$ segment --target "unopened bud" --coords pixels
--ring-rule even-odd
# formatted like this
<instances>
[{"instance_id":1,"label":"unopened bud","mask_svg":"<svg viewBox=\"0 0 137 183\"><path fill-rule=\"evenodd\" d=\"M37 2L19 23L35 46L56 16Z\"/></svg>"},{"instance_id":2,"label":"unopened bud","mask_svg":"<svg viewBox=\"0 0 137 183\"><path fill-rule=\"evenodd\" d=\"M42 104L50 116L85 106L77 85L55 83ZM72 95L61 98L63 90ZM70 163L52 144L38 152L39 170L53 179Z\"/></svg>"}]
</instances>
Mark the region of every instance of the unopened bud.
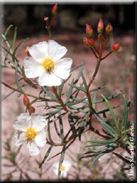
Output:
<instances>
[{"instance_id":1,"label":"unopened bud","mask_svg":"<svg viewBox=\"0 0 137 183\"><path fill-rule=\"evenodd\" d=\"M27 46L24 52L28 54L26 55L30 57L31 56L28 50L29 48L29 46Z\"/></svg>"},{"instance_id":2,"label":"unopened bud","mask_svg":"<svg viewBox=\"0 0 137 183\"><path fill-rule=\"evenodd\" d=\"M88 38L84 37L83 36L83 41L84 45L88 47L89 45L88 46L89 42L88 44Z\"/></svg>"},{"instance_id":3,"label":"unopened bud","mask_svg":"<svg viewBox=\"0 0 137 183\"><path fill-rule=\"evenodd\" d=\"M97 29L98 33L102 33L103 31L104 25L102 19L100 19L98 24Z\"/></svg>"},{"instance_id":4,"label":"unopened bud","mask_svg":"<svg viewBox=\"0 0 137 183\"><path fill-rule=\"evenodd\" d=\"M99 34L98 37L99 44L100 42L102 44L103 43L105 39L103 34Z\"/></svg>"},{"instance_id":5,"label":"unopened bud","mask_svg":"<svg viewBox=\"0 0 137 183\"><path fill-rule=\"evenodd\" d=\"M93 30L87 23L86 26L86 34L90 37L92 38L93 34Z\"/></svg>"},{"instance_id":6,"label":"unopened bud","mask_svg":"<svg viewBox=\"0 0 137 183\"><path fill-rule=\"evenodd\" d=\"M30 102L28 97L26 97L28 96L24 94L23 101L23 102L25 106L29 106L29 104Z\"/></svg>"},{"instance_id":7,"label":"unopened bud","mask_svg":"<svg viewBox=\"0 0 137 183\"><path fill-rule=\"evenodd\" d=\"M44 17L44 21L47 21L48 19L48 17Z\"/></svg>"},{"instance_id":8,"label":"unopened bud","mask_svg":"<svg viewBox=\"0 0 137 183\"><path fill-rule=\"evenodd\" d=\"M113 52L118 51L119 47L120 47L120 43L116 43L118 44L114 44L112 47L112 51L115 51Z\"/></svg>"},{"instance_id":9,"label":"unopened bud","mask_svg":"<svg viewBox=\"0 0 137 183\"><path fill-rule=\"evenodd\" d=\"M32 115L30 114L35 113L35 108L34 107L30 105L28 108L29 114Z\"/></svg>"},{"instance_id":10,"label":"unopened bud","mask_svg":"<svg viewBox=\"0 0 137 183\"><path fill-rule=\"evenodd\" d=\"M53 6L52 10L52 14L55 15L56 15L58 7L57 9L57 3Z\"/></svg>"},{"instance_id":11,"label":"unopened bud","mask_svg":"<svg viewBox=\"0 0 137 183\"><path fill-rule=\"evenodd\" d=\"M88 39L88 43L89 47L94 47L95 45L95 43L93 39Z\"/></svg>"},{"instance_id":12,"label":"unopened bud","mask_svg":"<svg viewBox=\"0 0 137 183\"><path fill-rule=\"evenodd\" d=\"M112 25L110 23L106 26L105 30L107 35L110 35L112 33L113 29Z\"/></svg>"}]
</instances>

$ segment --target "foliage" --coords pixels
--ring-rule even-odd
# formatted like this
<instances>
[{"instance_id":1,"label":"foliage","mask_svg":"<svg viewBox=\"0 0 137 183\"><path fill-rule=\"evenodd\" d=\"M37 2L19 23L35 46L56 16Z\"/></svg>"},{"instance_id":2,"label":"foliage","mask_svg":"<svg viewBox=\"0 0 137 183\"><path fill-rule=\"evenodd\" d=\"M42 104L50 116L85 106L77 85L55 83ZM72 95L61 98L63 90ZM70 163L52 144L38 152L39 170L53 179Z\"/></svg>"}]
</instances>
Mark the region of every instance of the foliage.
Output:
<instances>
[{"instance_id":1,"label":"foliage","mask_svg":"<svg viewBox=\"0 0 137 183\"><path fill-rule=\"evenodd\" d=\"M126 98L125 94L122 94L124 108L123 115L114 113L115 109L119 107L119 105L111 106L111 100L120 97L120 93L114 94L116 95L105 96L101 94L102 99L98 100L97 99L98 92L106 88L106 86L99 86L99 87L90 89L91 85L95 79L102 61L113 52L118 50L111 50L107 55L103 57L102 54L106 46L109 39L109 35L106 36L105 41L99 40L100 50L95 46L91 46L88 39L84 39L84 44L91 49L97 60L94 72L89 83L88 84L83 73L83 67L85 66L83 62L78 66L71 69L69 78L62 81L62 85L50 87L44 86L39 86L37 79L30 79L26 77L23 66L18 58L18 55L23 47L24 44L29 38L24 39L16 46L17 34L17 27L15 29L12 42L10 43L7 38L8 32L12 26L11 24L3 35L2 33L2 42L6 43L6 46L1 45L3 52L4 59L2 63L2 69L6 68L14 70L15 76L15 82L9 84L2 81L2 84L11 89L11 92L2 99L4 100L15 92L19 92L19 97L23 95L34 99L28 104L31 106L35 103L42 102L43 111L43 115L48 122L47 133L48 134L47 143L50 146L41 161L37 162L39 169L36 173L38 173L40 178L42 174L40 170L45 162L57 156L60 158L59 163L58 177L60 178L60 168L64 159L65 154L73 143L78 138L80 142L81 139L86 132L94 133L103 138L103 140L89 140L86 145L82 154L78 157L79 161L86 158L91 158L92 160L89 168L93 167L99 158L108 153L112 153L128 165L128 167L123 167L123 170L130 169L130 164L129 157L124 157L114 151L121 148L131 156L130 147L132 146L131 141L132 136L131 132L133 124L128 118L129 109L131 105L131 101ZM16 157L19 153L21 145L16 152L10 148L11 136L4 144L4 148L8 151L7 155L3 157L10 161L11 165L3 165L6 166L11 166L15 167L14 171L20 170L20 179L31 179L26 171L23 171L24 166L29 162L27 160L21 163L21 169L16 161ZM50 39L52 39L51 28L55 14L53 14L50 24L48 24L48 18L44 18L47 24L47 29L49 33ZM52 137L51 129L51 125L54 125L56 133L60 140L57 144ZM25 93L25 86L29 86L38 91L38 95L32 95L30 89L30 93ZM101 131L93 127L93 116L97 119L102 129ZM56 146L60 146L62 148L60 152L48 158L50 154ZM65 116L68 120L69 128L67 132L64 132L65 122L63 120ZM105 103L107 107L100 110L97 109L100 104ZM72 79L74 71L79 69L77 77ZM67 91L65 91L65 85L69 85ZM107 117L109 112L111 116L111 120ZM26 112L29 108L26 105ZM81 94L86 97L81 98ZM14 172L10 172L9 176Z\"/></svg>"}]
</instances>

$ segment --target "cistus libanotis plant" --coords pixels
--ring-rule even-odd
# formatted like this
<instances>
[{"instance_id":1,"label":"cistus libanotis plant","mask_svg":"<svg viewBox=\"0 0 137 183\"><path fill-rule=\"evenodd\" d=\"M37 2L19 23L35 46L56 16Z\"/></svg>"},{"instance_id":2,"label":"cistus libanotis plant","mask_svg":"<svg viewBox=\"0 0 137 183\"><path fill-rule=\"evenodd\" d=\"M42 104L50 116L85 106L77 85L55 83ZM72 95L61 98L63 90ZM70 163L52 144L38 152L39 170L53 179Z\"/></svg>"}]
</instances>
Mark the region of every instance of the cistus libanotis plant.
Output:
<instances>
[{"instance_id":1,"label":"cistus libanotis plant","mask_svg":"<svg viewBox=\"0 0 137 183\"><path fill-rule=\"evenodd\" d=\"M119 148L121 148L130 154L131 140L131 121L128 117L128 112L130 107L131 101L128 101L125 95L120 93L106 97L101 93L102 99L97 100L97 93L106 86L100 86L96 88L92 88L92 83L95 80L102 62L111 54L117 52L121 44L119 43L114 44L108 54L103 55L108 42L109 38L113 31L113 26L109 23L105 28L105 35L104 32L104 24L101 18L99 21L97 27L98 36L97 39L99 47L96 44L93 31L90 25L86 24L86 33L89 38L84 37L83 40L84 45L94 54L96 61L96 65L94 71L91 75L91 79L88 83L83 73L84 62L72 69L72 63L76 61L63 56L67 53L67 48L59 44L53 39L51 30L54 19L57 12L57 4L55 4L51 10L52 15L50 23L48 17L44 18L49 35L49 41L45 40L26 48L25 52L27 56L24 55L23 66L17 57L28 38L24 39L16 46L17 32L17 27L15 30L12 43L10 44L7 38L8 31L12 26L11 24L2 36L2 43L5 42L6 47L1 44L3 57L2 66L3 69L7 68L15 71L15 82L10 84L2 81L3 85L11 89L10 93L3 98L5 99L15 92L19 92L19 97L23 99L23 103L26 108L25 113L22 113L11 121L15 130L16 146L21 146L26 140L27 142L28 153L32 156L40 153L39 147L49 146L48 150L39 165L39 169L47 161L59 155L58 175L59 179L62 173L64 157L67 150L73 143L77 139L81 140L82 135L87 132L94 133L105 140L97 141L89 141L87 146L85 148L85 153L81 155L80 159L94 157L94 159L90 165L90 169L100 157L107 153L112 153L122 160L129 164L125 169L130 169L130 161L130 157L123 157L114 151ZM119 105L112 107L109 101L120 96L122 94L124 108L123 115L114 113L114 109L119 107ZM37 112L33 104L39 102L43 102L43 110L42 115L35 113ZM62 150L48 159L49 153L57 146L62 147ZM93 120L94 115L102 127L101 131L92 126ZM51 129L51 124L53 124L60 141L56 142L56 139L53 139L53 135ZM37 95L32 94L25 91L25 86L30 86L32 89L37 90ZM106 103L108 107L101 110L97 110L97 105L101 104ZM71 79L76 69L80 69L76 78ZM70 127L67 132L64 132L65 123L68 123ZM86 150L94 146L100 146L102 147L90 151ZM107 117L107 113L111 114L112 120ZM79 97L81 93L84 93L84 98ZM64 90L66 84L68 87L67 91ZM45 130L45 126L47 126L47 130ZM67 120L64 121L64 116ZM30 103L30 98L32 99Z\"/></svg>"}]
</instances>

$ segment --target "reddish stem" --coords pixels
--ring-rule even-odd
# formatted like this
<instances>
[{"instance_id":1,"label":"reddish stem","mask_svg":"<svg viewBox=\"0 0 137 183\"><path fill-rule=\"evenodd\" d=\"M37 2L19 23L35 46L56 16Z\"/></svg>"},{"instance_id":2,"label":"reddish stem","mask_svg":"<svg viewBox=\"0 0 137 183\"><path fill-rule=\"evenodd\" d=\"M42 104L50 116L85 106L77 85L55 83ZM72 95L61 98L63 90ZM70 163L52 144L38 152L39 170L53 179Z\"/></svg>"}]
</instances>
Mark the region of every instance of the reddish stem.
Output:
<instances>
[{"instance_id":1,"label":"reddish stem","mask_svg":"<svg viewBox=\"0 0 137 183\"><path fill-rule=\"evenodd\" d=\"M50 29L52 25L54 20L54 16L53 15L50 23L49 27Z\"/></svg>"},{"instance_id":2,"label":"reddish stem","mask_svg":"<svg viewBox=\"0 0 137 183\"><path fill-rule=\"evenodd\" d=\"M107 55L102 58L101 61L110 55L113 51L110 51Z\"/></svg>"},{"instance_id":3,"label":"reddish stem","mask_svg":"<svg viewBox=\"0 0 137 183\"><path fill-rule=\"evenodd\" d=\"M99 54L100 53L97 47L96 48L96 44L95 47L94 47L97 53Z\"/></svg>"},{"instance_id":4,"label":"reddish stem","mask_svg":"<svg viewBox=\"0 0 137 183\"><path fill-rule=\"evenodd\" d=\"M98 58L93 48L91 46L91 49L96 58L98 59Z\"/></svg>"}]
</instances>

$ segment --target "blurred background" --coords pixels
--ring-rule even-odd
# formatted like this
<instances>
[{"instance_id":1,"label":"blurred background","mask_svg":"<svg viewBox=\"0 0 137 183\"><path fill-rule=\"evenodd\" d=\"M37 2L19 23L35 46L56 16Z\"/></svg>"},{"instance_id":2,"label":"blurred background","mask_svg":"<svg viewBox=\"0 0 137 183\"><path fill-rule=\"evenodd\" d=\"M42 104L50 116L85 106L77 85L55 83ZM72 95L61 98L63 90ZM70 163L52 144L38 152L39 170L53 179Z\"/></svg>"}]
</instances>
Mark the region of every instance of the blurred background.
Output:
<instances>
[{"instance_id":1,"label":"blurred background","mask_svg":"<svg viewBox=\"0 0 137 183\"><path fill-rule=\"evenodd\" d=\"M131 4L121 3L108 3L104 4L80 3L75 4L65 3L58 3L58 12L56 15L51 29L54 40L60 44L67 47L68 51L65 57L71 57L73 60L73 67L79 65L84 62L84 72L87 82L90 80L96 64L96 59L90 49L83 44L83 37L88 37L85 32L86 24L89 24L92 28L94 32L93 37L97 46L98 46L97 35L98 37L97 29L97 25L101 17L104 23L104 28L109 22L113 27L113 33L102 56L104 56L109 53L112 45L119 42L121 46L118 52L112 54L105 59L102 63L96 79L93 83L92 88L100 86L106 86L108 87L98 92L97 100L101 99L101 93L107 96L113 95L121 92L121 88L126 95L131 97L131 102L135 104L135 67L136 63L135 50L135 3ZM49 38L48 32L45 27L46 23L43 17L48 17L50 22L52 16L51 11L54 4L53 3L37 4L27 4L16 3L12 4L3 4L2 9L3 20L2 27L3 34L10 24L14 25L12 26L7 35L8 42L12 44L15 27L17 27L17 37L16 46L24 39L28 37L29 38L25 43L22 49L18 55L18 60L22 63L26 53L23 52L27 47ZM25 112L25 108L22 101L23 97L22 94L19 98L19 93L16 92L2 101L2 139L7 139L13 130L12 121L21 113ZM89 175L92 175L92 180L100 179L99 180L113 179L117 180L124 179L125 174L122 174L120 170L123 165L117 158L110 154L101 158L90 172L85 179L89 179ZM2 73L2 79L5 83L12 84L15 80L15 72L12 70L3 68ZM85 138L83 141L76 140L70 148L78 157L81 152L80 146L84 147ZM111 102L112 106L121 104L121 108L115 109L116 114L123 114L123 97L119 97ZM11 90L2 85L2 99L12 91ZM135 122L135 109L132 104L129 114L132 121ZM45 179L57 178L50 169L50 173L46 174L41 178ZM24 149L20 151L19 156L24 156L28 159L28 151L26 151L26 145ZM25 89L26 93L29 93L37 95L37 91L31 88L27 87ZM37 113L47 112L36 104L35 108ZM72 77L76 78L79 71L77 68L69 80L71 83ZM9 167L2 167L2 173L6 176L6 172L9 172ZM41 149L42 158L44 157L46 149L48 149L48 145ZM34 164L35 157L31 157L30 162L31 160L30 166L37 168ZM94 140L94 133L88 134L88 138ZM58 146L51 154L57 153L60 150ZM94 124L98 130L99 124L96 120ZM88 163L84 162L81 167L87 167ZM68 127L67 118L64 122L67 129ZM50 165L50 161L44 164L44 166ZM99 110L104 107L100 105L97 109ZM83 169L81 168L78 173L83 173ZM5 149L3 148L2 153L5 154ZM19 174L15 174L17 180ZM33 174L34 179L38 177ZM58 160L59 157L57 157L54 161ZM13 137L13 142L16 140ZM69 159L73 161L71 158L67 157ZM106 35L104 30L103 34ZM54 135L54 129L53 131L53 137ZM16 84L14 84L16 89Z\"/></svg>"},{"instance_id":2,"label":"blurred background","mask_svg":"<svg viewBox=\"0 0 137 183\"><path fill-rule=\"evenodd\" d=\"M135 34L135 3L131 4L126 4L122 3L116 4L117 3L112 4L108 3L104 4L97 4L87 3L83 4L83 3L76 4L58 3L58 14L53 24L54 34L60 33L66 31L71 31L76 33L80 31L85 32L85 24L88 23L92 26L93 29L96 29L97 23L101 17L106 25L110 21L114 29L116 35L121 34ZM3 25L5 28L12 24L18 27L18 36L22 36L26 35L30 37L36 35L47 32L44 30L45 24L44 20L43 22L44 17L51 17L51 10L54 4L49 4L51 3L45 4L24 4L18 3L20 4L7 4L3 5Z\"/></svg>"}]
</instances>

